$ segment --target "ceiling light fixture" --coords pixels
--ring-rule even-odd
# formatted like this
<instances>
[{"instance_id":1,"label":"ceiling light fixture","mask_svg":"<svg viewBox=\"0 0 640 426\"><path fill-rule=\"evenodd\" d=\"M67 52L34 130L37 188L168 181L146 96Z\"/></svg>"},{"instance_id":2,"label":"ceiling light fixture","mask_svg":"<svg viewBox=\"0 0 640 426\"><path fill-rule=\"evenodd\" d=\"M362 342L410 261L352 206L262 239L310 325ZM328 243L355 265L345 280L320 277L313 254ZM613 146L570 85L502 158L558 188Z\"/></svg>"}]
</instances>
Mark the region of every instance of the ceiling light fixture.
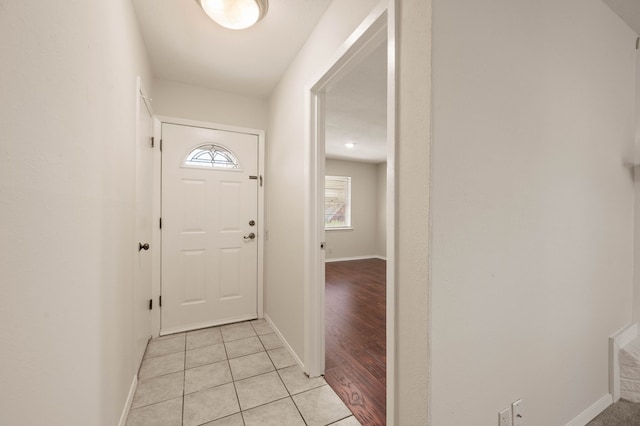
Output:
<instances>
[{"instance_id":1,"label":"ceiling light fixture","mask_svg":"<svg viewBox=\"0 0 640 426\"><path fill-rule=\"evenodd\" d=\"M266 14L268 10L268 0L196 0L208 16L217 23L223 27L236 30L249 28L263 18Z\"/></svg>"},{"instance_id":2,"label":"ceiling light fixture","mask_svg":"<svg viewBox=\"0 0 640 426\"><path fill-rule=\"evenodd\" d=\"M349 143L345 143L344 146L349 149L351 149L355 148L356 144L355 142L347 142Z\"/></svg>"}]
</instances>

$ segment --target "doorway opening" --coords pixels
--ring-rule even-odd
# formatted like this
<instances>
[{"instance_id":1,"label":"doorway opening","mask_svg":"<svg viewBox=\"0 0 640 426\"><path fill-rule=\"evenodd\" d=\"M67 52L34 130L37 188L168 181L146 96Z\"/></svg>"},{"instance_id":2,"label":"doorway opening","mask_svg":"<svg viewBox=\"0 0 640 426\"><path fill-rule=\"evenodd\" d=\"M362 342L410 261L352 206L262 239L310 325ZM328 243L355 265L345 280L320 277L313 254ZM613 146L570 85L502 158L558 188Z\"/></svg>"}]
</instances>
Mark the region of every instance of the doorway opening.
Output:
<instances>
[{"instance_id":1,"label":"doorway opening","mask_svg":"<svg viewBox=\"0 0 640 426\"><path fill-rule=\"evenodd\" d=\"M334 349L325 332L329 332L326 320L331 320L327 305L329 286L327 279L332 277L329 267L325 270L327 260L340 259L356 267L366 258L373 262L380 262L376 281L384 296L377 309L384 319L381 323L374 326L377 332L378 342L383 342L382 355L374 363L378 368L376 381L384 385L382 392L387 397L378 399L380 424L394 424L395 371L394 367L395 313L395 269L394 265L395 217L395 34L393 15L393 2L375 9L352 35L318 79L311 84L308 92L309 120L308 200L305 269L307 281L305 288L305 370L312 377L326 374L327 382L331 383L331 368L339 361L331 361L328 351ZM382 102L383 116L376 119L382 126L382 160L369 158L364 166L353 166L357 162L345 155L326 155L334 143L344 150L365 150L367 143L374 138L365 133L361 140L337 141L332 138L332 109L333 95L339 93L341 82L345 84L354 78L367 87L362 77L349 76L352 72L364 67L375 58L380 59L383 65L381 89L385 97ZM377 236L362 245L369 246L369 252L346 251L335 242L340 239L354 243L357 230L362 228L363 222L355 216L354 205L344 206L339 203L353 203L364 198L361 189L355 189L355 179L350 179L351 189L335 192L337 188L331 187L331 206L325 204L325 176L352 178L347 171L340 172L339 167L348 166L369 170L369 180L375 179L378 188L378 174L383 175L384 200L381 205L374 206L375 213L370 212L369 219L374 216L375 228L379 228L378 217L383 223L383 250L379 252ZM367 320L356 320L347 313L345 324L363 323ZM348 405L357 417L357 404L363 404L363 399ZM338 230L326 230L327 214L329 223L338 224ZM363 417L366 424L378 424L370 418ZM353 352L369 353L357 342L361 346ZM363 406L363 412L371 414L375 411ZM349 382L347 377L338 377L336 381ZM359 107L366 109L371 106L369 101ZM347 105L347 110L357 110L357 106ZM378 201L381 197L376 193L372 198ZM348 212L352 213L351 221L346 217Z\"/></svg>"},{"instance_id":2,"label":"doorway opening","mask_svg":"<svg viewBox=\"0 0 640 426\"><path fill-rule=\"evenodd\" d=\"M325 379L362 424L386 425L386 172L387 168L386 87L387 44L386 40L325 92L325 197L324 201L325 243Z\"/></svg>"},{"instance_id":3,"label":"doorway opening","mask_svg":"<svg viewBox=\"0 0 640 426\"><path fill-rule=\"evenodd\" d=\"M157 275L153 292L160 308L154 311L154 335L158 336L263 317L264 199L264 131L205 122L160 116L156 119L155 134L160 143L160 151L154 161L158 177L154 189L157 201L154 208L159 220L155 234L161 248L154 270Z\"/></svg>"}]
</instances>

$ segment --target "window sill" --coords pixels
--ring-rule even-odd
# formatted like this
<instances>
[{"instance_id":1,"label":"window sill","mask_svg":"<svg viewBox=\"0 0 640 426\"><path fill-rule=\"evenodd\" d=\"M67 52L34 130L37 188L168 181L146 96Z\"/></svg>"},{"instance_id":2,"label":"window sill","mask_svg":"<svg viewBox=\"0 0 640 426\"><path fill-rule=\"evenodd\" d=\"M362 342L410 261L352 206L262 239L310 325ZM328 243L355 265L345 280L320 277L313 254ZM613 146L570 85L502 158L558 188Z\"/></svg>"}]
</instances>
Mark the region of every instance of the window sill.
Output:
<instances>
[{"instance_id":1,"label":"window sill","mask_svg":"<svg viewBox=\"0 0 640 426\"><path fill-rule=\"evenodd\" d=\"M351 231L355 229L352 227L332 227L330 228L325 228L325 231Z\"/></svg>"}]
</instances>

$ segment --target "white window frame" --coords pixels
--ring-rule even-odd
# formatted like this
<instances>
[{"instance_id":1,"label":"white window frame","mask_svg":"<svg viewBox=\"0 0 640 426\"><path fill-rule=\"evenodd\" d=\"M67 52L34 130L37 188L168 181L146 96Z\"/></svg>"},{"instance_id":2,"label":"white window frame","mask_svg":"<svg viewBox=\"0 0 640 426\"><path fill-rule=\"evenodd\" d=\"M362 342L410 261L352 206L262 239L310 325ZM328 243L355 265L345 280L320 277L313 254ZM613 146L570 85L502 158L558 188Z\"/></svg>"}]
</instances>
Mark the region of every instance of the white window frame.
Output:
<instances>
[{"instance_id":1,"label":"white window frame","mask_svg":"<svg viewBox=\"0 0 640 426\"><path fill-rule=\"evenodd\" d=\"M242 171L238 160L235 154L229 149L226 146L212 142L208 143L200 144L199 145L191 149L183 160L182 168L191 168L228 171ZM191 157L195 157L195 150L204 151L208 151L212 153L217 152L221 153L230 162L222 163L216 163L212 155L212 162L205 162L193 161Z\"/></svg>"},{"instance_id":2,"label":"white window frame","mask_svg":"<svg viewBox=\"0 0 640 426\"><path fill-rule=\"evenodd\" d=\"M351 215L352 207L352 178L349 176L333 176L327 175L325 178L325 230L329 231L336 230L345 230L352 229L352 219ZM340 225L332 225L326 223L326 215L327 203L326 201L327 181L332 180L336 182L342 182L345 184L344 205L345 210L344 214L345 218L345 223Z\"/></svg>"}]
</instances>

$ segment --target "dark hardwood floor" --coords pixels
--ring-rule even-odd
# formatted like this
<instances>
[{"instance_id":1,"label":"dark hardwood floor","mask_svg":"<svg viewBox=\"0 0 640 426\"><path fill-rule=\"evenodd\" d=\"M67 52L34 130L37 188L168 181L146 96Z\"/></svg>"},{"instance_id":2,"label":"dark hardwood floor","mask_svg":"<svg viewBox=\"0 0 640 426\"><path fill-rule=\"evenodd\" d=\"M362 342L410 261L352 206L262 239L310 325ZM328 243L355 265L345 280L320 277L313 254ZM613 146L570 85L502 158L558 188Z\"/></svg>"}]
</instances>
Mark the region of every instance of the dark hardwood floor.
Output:
<instances>
[{"instance_id":1,"label":"dark hardwood floor","mask_svg":"<svg viewBox=\"0 0 640 426\"><path fill-rule=\"evenodd\" d=\"M379 259L362 260L326 263L325 309L326 317L326 357L325 380L336 392L363 425L386 425L386 262Z\"/></svg>"}]
</instances>

